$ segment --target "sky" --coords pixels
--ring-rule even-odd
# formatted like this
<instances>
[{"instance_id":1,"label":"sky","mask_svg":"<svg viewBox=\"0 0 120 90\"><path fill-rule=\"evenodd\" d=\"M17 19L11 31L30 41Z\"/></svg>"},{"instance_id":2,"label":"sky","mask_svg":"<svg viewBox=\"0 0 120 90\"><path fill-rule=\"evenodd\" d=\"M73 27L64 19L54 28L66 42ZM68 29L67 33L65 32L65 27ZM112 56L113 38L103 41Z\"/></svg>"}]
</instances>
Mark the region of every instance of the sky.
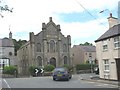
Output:
<instances>
[{"instance_id":1,"label":"sky","mask_svg":"<svg viewBox=\"0 0 120 90\"><path fill-rule=\"evenodd\" d=\"M71 39L72 45L78 45L81 43L89 42L95 44L94 41L97 39L104 33L109 29L108 22L107 18L109 17L109 13L113 13L113 17L118 17L118 1L120 1L120 0L103 0L105 1L99 0L3 0L1 1L5 1L1 3L1 5L5 5L5 4L9 5L10 8L13 8L13 13L7 12L3 12L2 10L1 14L4 15L4 19L0 17L0 38L8 37L10 30L13 34L13 38L18 40L20 39L25 40L29 40L29 32L34 32L34 34L35 34L39 33L42 29L42 24L43 22L48 23L49 21L49 17L52 17L55 24L60 24L61 28L61 31L63 35L68 36L66 35L71 35ZM106 10L102 13L99 12L103 10Z\"/></svg>"}]
</instances>

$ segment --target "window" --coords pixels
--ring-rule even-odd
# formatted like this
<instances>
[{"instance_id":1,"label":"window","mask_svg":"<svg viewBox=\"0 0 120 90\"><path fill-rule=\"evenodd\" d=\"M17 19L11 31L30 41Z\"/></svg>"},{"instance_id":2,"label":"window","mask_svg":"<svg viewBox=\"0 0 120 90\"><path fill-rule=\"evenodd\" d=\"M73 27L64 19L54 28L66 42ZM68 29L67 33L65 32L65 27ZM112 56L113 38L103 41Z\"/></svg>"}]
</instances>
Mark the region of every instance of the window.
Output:
<instances>
[{"instance_id":1,"label":"window","mask_svg":"<svg viewBox=\"0 0 120 90\"><path fill-rule=\"evenodd\" d=\"M109 60L108 59L104 59L104 71L109 71Z\"/></svg>"},{"instance_id":2,"label":"window","mask_svg":"<svg viewBox=\"0 0 120 90\"><path fill-rule=\"evenodd\" d=\"M64 56L64 64L66 65L68 63L67 60L67 56Z\"/></svg>"},{"instance_id":3,"label":"window","mask_svg":"<svg viewBox=\"0 0 120 90\"><path fill-rule=\"evenodd\" d=\"M39 43L37 43L37 52L41 52L41 44Z\"/></svg>"},{"instance_id":4,"label":"window","mask_svg":"<svg viewBox=\"0 0 120 90\"><path fill-rule=\"evenodd\" d=\"M59 49L57 48L59 48L58 43L57 41L56 43L56 51L57 53Z\"/></svg>"},{"instance_id":5,"label":"window","mask_svg":"<svg viewBox=\"0 0 120 90\"><path fill-rule=\"evenodd\" d=\"M55 44L54 40L51 40L50 43L50 52L55 52Z\"/></svg>"},{"instance_id":6,"label":"window","mask_svg":"<svg viewBox=\"0 0 120 90\"><path fill-rule=\"evenodd\" d=\"M47 42L47 52L49 52L49 42Z\"/></svg>"},{"instance_id":7,"label":"window","mask_svg":"<svg viewBox=\"0 0 120 90\"><path fill-rule=\"evenodd\" d=\"M92 53L89 53L89 57L92 57Z\"/></svg>"},{"instance_id":8,"label":"window","mask_svg":"<svg viewBox=\"0 0 120 90\"><path fill-rule=\"evenodd\" d=\"M38 66L42 66L42 59L39 55L37 58L37 60Z\"/></svg>"},{"instance_id":9,"label":"window","mask_svg":"<svg viewBox=\"0 0 120 90\"><path fill-rule=\"evenodd\" d=\"M110 71L109 64L109 60L108 59L104 59L103 61L104 65L104 70L103 74L104 72L104 77L105 79L109 79L110 78L109 69Z\"/></svg>"},{"instance_id":10,"label":"window","mask_svg":"<svg viewBox=\"0 0 120 90\"><path fill-rule=\"evenodd\" d=\"M114 38L114 47L116 48L120 48L120 40L119 36L115 37Z\"/></svg>"},{"instance_id":11,"label":"window","mask_svg":"<svg viewBox=\"0 0 120 90\"><path fill-rule=\"evenodd\" d=\"M9 52L9 56L12 56L12 52Z\"/></svg>"},{"instance_id":12,"label":"window","mask_svg":"<svg viewBox=\"0 0 120 90\"><path fill-rule=\"evenodd\" d=\"M63 44L63 52L67 52L67 45L65 44Z\"/></svg>"},{"instance_id":13,"label":"window","mask_svg":"<svg viewBox=\"0 0 120 90\"><path fill-rule=\"evenodd\" d=\"M107 51L108 49L107 40L104 40L103 43L103 51Z\"/></svg>"}]
</instances>

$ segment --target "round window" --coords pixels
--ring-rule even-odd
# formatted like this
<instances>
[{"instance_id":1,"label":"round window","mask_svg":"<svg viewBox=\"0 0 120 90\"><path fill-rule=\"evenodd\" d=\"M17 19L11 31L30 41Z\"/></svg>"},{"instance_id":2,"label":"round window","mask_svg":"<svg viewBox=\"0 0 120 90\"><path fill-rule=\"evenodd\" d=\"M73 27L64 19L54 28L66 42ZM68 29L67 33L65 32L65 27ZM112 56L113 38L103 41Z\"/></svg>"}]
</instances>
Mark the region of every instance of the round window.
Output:
<instances>
[{"instance_id":1,"label":"round window","mask_svg":"<svg viewBox=\"0 0 120 90\"><path fill-rule=\"evenodd\" d=\"M12 52L9 52L9 55L12 56Z\"/></svg>"}]
</instances>

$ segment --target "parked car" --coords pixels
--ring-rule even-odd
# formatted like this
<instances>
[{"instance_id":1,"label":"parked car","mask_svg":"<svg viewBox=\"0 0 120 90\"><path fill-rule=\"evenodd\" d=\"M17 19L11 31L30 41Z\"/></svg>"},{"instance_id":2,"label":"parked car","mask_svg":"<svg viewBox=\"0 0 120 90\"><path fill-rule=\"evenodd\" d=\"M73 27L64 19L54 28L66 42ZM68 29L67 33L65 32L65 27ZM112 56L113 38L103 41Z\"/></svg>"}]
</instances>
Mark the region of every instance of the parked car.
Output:
<instances>
[{"instance_id":1,"label":"parked car","mask_svg":"<svg viewBox=\"0 0 120 90\"><path fill-rule=\"evenodd\" d=\"M71 73L67 68L63 67L58 67L60 68L55 68L53 72L53 80L65 80L70 81L68 80L72 78L72 74Z\"/></svg>"}]
</instances>

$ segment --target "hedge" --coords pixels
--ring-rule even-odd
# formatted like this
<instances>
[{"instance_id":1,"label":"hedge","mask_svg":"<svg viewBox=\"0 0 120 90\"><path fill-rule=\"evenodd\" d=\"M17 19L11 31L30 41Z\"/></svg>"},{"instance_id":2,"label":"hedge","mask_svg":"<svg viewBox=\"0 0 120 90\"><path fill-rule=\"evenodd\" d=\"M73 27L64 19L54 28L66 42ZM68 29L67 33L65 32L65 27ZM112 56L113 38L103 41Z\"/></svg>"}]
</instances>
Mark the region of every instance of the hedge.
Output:
<instances>
[{"instance_id":1,"label":"hedge","mask_svg":"<svg viewBox=\"0 0 120 90\"><path fill-rule=\"evenodd\" d=\"M14 66L5 66L3 72L5 74L15 75L16 72L17 74L17 68Z\"/></svg>"},{"instance_id":2,"label":"hedge","mask_svg":"<svg viewBox=\"0 0 120 90\"><path fill-rule=\"evenodd\" d=\"M91 69L91 64L80 64L76 65L76 70L84 70ZM92 68L93 68L97 65L94 64L92 64Z\"/></svg>"},{"instance_id":3,"label":"hedge","mask_svg":"<svg viewBox=\"0 0 120 90\"><path fill-rule=\"evenodd\" d=\"M53 65L47 65L44 67L44 71L49 72L53 71L55 68Z\"/></svg>"},{"instance_id":4,"label":"hedge","mask_svg":"<svg viewBox=\"0 0 120 90\"><path fill-rule=\"evenodd\" d=\"M76 70L86 70L90 68L90 64L80 64L76 65Z\"/></svg>"}]
</instances>

